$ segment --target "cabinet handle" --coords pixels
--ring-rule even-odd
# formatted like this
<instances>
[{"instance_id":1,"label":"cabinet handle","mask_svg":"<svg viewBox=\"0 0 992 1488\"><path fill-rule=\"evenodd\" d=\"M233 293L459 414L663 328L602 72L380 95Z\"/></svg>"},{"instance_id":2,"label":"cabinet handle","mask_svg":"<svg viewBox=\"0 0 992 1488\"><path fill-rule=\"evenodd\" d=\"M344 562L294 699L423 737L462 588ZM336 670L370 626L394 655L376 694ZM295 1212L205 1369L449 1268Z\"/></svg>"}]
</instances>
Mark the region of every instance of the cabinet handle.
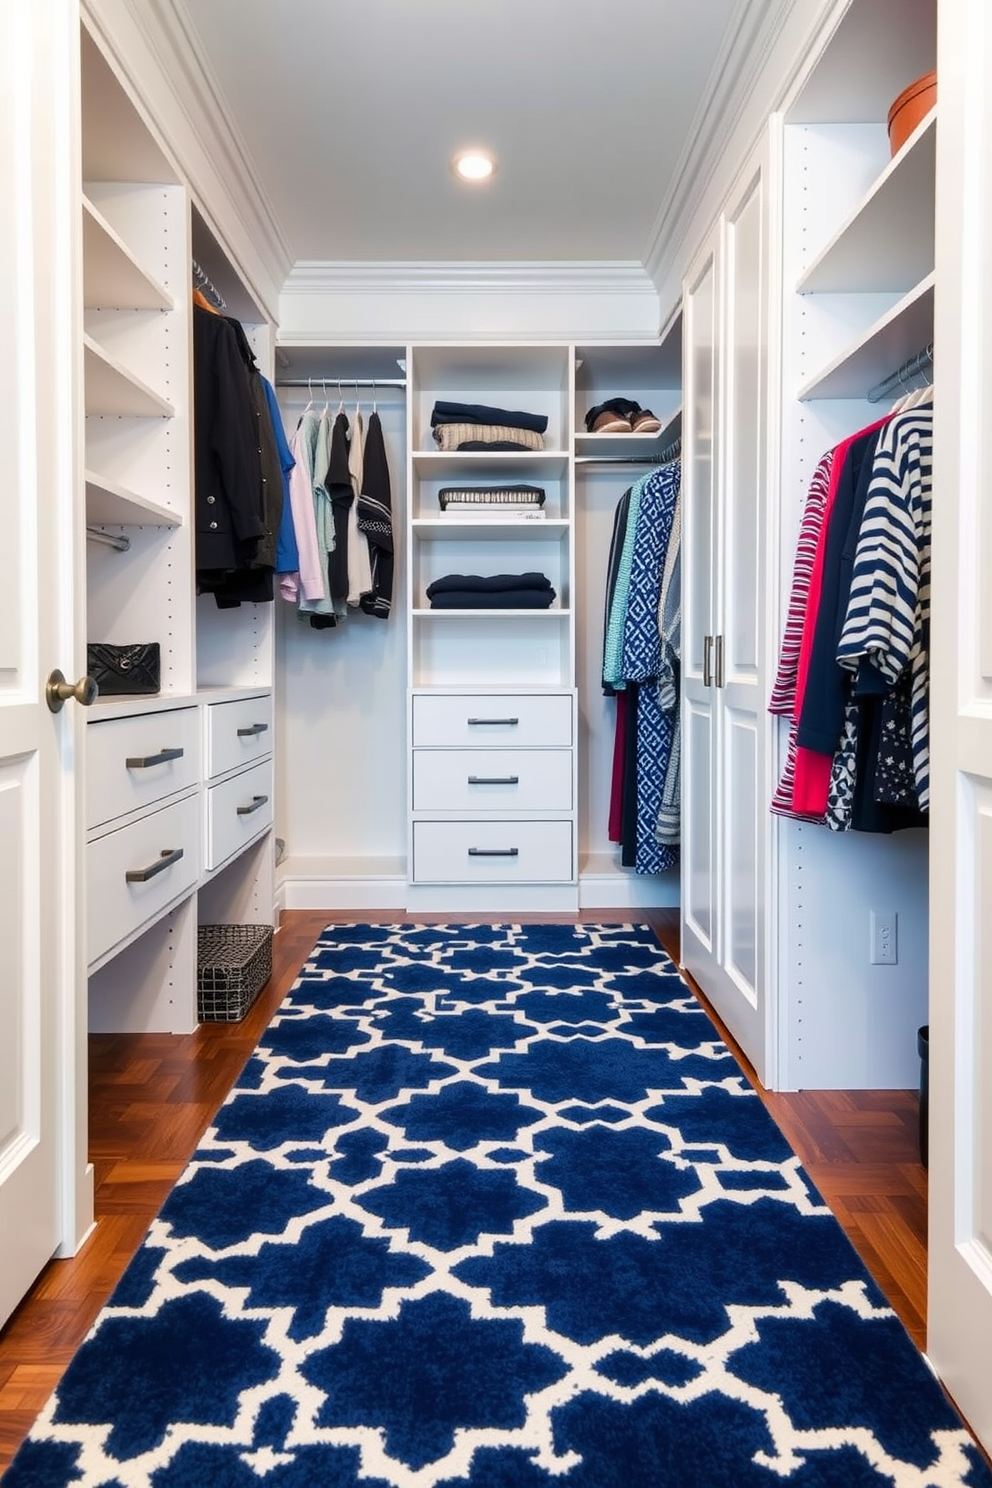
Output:
<instances>
[{"instance_id":1,"label":"cabinet handle","mask_svg":"<svg viewBox=\"0 0 992 1488\"><path fill-rule=\"evenodd\" d=\"M519 849L515 847L499 849L484 849L471 846L468 850L468 855L478 857L515 857L519 855Z\"/></svg>"},{"instance_id":2,"label":"cabinet handle","mask_svg":"<svg viewBox=\"0 0 992 1488\"><path fill-rule=\"evenodd\" d=\"M518 717L509 717L505 718L467 718L468 726L491 725L497 725L514 726L518 725L519 721Z\"/></svg>"},{"instance_id":3,"label":"cabinet handle","mask_svg":"<svg viewBox=\"0 0 992 1488\"><path fill-rule=\"evenodd\" d=\"M713 637L707 634L704 638L703 663L703 687L711 687L713 682L711 657L712 655Z\"/></svg>"},{"instance_id":4,"label":"cabinet handle","mask_svg":"<svg viewBox=\"0 0 992 1488\"><path fill-rule=\"evenodd\" d=\"M256 723L250 726L238 728L237 733L237 737L248 737L258 735L268 730L269 725L265 723Z\"/></svg>"},{"instance_id":5,"label":"cabinet handle","mask_svg":"<svg viewBox=\"0 0 992 1488\"><path fill-rule=\"evenodd\" d=\"M467 779L469 785L515 785L519 783L519 776L513 775L502 777L483 777L470 775Z\"/></svg>"},{"instance_id":6,"label":"cabinet handle","mask_svg":"<svg viewBox=\"0 0 992 1488\"><path fill-rule=\"evenodd\" d=\"M242 815L252 814L268 802L269 798L267 795L257 795L252 797L252 804L237 807L237 814Z\"/></svg>"},{"instance_id":7,"label":"cabinet handle","mask_svg":"<svg viewBox=\"0 0 992 1488\"><path fill-rule=\"evenodd\" d=\"M127 883L143 883L148 881L176 863L184 857L184 848L162 850L159 858L145 869L126 870L125 877Z\"/></svg>"},{"instance_id":8,"label":"cabinet handle","mask_svg":"<svg viewBox=\"0 0 992 1488\"><path fill-rule=\"evenodd\" d=\"M722 634L715 636L715 682L717 687L721 689L724 685L724 638Z\"/></svg>"},{"instance_id":9,"label":"cabinet handle","mask_svg":"<svg viewBox=\"0 0 992 1488\"><path fill-rule=\"evenodd\" d=\"M184 747L162 749L156 754L140 757L127 757L125 761L126 769L144 769L179 759L184 757Z\"/></svg>"}]
</instances>

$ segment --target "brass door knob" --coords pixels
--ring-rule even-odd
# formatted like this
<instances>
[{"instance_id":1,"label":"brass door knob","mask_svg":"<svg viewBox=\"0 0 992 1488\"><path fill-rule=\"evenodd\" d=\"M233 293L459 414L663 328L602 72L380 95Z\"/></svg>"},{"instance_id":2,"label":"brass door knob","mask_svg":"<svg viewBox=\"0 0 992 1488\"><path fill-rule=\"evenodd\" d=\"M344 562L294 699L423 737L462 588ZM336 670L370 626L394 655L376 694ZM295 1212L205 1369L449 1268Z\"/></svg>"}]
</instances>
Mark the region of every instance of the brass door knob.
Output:
<instances>
[{"instance_id":1,"label":"brass door knob","mask_svg":"<svg viewBox=\"0 0 992 1488\"><path fill-rule=\"evenodd\" d=\"M60 711L67 700L74 699L84 706L90 706L99 695L98 685L92 677L85 675L74 684L67 681L60 669L54 669L47 680L45 694L48 707L54 713Z\"/></svg>"}]
</instances>

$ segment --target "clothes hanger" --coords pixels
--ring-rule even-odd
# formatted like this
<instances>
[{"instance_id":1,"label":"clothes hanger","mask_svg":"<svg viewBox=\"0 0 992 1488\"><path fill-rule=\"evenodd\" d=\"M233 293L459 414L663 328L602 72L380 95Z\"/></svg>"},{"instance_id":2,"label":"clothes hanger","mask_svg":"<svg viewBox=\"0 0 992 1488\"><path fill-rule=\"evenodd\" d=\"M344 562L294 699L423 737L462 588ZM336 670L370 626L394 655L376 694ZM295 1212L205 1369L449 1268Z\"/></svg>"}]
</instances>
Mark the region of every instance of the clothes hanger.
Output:
<instances>
[{"instance_id":1,"label":"clothes hanger","mask_svg":"<svg viewBox=\"0 0 992 1488\"><path fill-rule=\"evenodd\" d=\"M308 395L308 401L304 411L304 415L313 410L313 397L312 380L308 377L307 381Z\"/></svg>"},{"instance_id":2,"label":"clothes hanger","mask_svg":"<svg viewBox=\"0 0 992 1488\"><path fill-rule=\"evenodd\" d=\"M894 416L905 411L912 389L907 390L906 376L904 368L900 367L896 375L900 386L904 389L890 410L889 417Z\"/></svg>"},{"instance_id":3,"label":"clothes hanger","mask_svg":"<svg viewBox=\"0 0 992 1488\"><path fill-rule=\"evenodd\" d=\"M211 303L199 288L195 287L192 290L192 298L194 304L203 309L216 316L220 315L218 308Z\"/></svg>"}]
</instances>

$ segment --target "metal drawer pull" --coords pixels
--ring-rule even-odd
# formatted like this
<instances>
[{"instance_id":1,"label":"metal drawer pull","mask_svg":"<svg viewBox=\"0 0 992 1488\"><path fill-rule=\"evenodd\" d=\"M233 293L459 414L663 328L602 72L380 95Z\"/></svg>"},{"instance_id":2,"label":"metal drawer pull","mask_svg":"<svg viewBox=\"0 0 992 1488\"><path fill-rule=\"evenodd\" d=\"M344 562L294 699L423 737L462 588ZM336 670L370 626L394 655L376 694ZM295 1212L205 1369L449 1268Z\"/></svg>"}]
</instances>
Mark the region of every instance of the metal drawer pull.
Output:
<instances>
[{"instance_id":1,"label":"metal drawer pull","mask_svg":"<svg viewBox=\"0 0 992 1488\"><path fill-rule=\"evenodd\" d=\"M719 688L723 688L725 684L724 673L724 638L722 634L718 634L715 638L715 685Z\"/></svg>"},{"instance_id":2,"label":"metal drawer pull","mask_svg":"<svg viewBox=\"0 0 992 1488\"><path fill-rule=\"evenodd\" d=\"M258 735L268 730L269 725L265 723L256 723L250 726L238 728L237 733L238 737L246 737Z\"/></svg>"},{"instance_id":3,"label":"metal drawer pull","mask_svg":"<svg viewBox=\"0 0 992 1488\"><path fill-rule=\"evenodd\" d=\"M184 748L166 748L153 755L141 757L127 757L125 763L127 769L144 769L179 759L184 757Z\"/></svg>"},{"instance_id":4,"label":"metal drawer pull","mask_svg":"<svg viewBox=\"0 0 992 1488\"><path fill-rule=\"evenodd\" d=\"M468 856L515 857L519 855L519 849L515 847L499 849L484 849L471 846L468 850Z\"/></svg>"},{"instance_id":5,"label":"metal drawer pull","mask_svg":"<svg viewBox=\"0 0 992 1488\"><path fill-rule=\"evenodd\" d=\"M482 777L469 775L468 780L468 785L515 785L519 783L519 776L513 775L502 777Z\"/></svg>"},{"instance_id":6,"label":"metal drawer pull","mask_svg":"<svg viewBox=\"0 0 992 1488\"><path fill-rule=\"evenodd\" d=\"M713 682L711 657L712 655L713 637L709 635L704 636L703 659L703 687L710 687Z\"/></svg>"},{"instance_id":7,"label":"metal drawer pull","mask_svg":"<svg viewBox=\"0 0 992 1488\"><path fill-rule=\"evenodd\" d=\"M184 848L162 850L159 859L147 868L126 871L125 878L127 883L143 883L148 881L176 863L184 857Z\"/></svg>"},{"instance_id":8,"label":"metal drawer pull","mask_svg":"<svg viewBox=\"0 0 992 1488\"><path fill-rule=\"evenodd\" d=\"M491 725L517 726L520 718L514 717L507 718L468 718L467 722L469 726Z\"/></svg>"},{"instance_id":9,"label":"metal drawer pull","mask_svg":"<svg viewBox=\"0 0 992 1488\"><path fill-rule=\"evenodd\" d=\"M268 802L269 798L266 794L253 796L251 805L241 806L237 806L237 814L242 815L252 814Z\"/></svg>"}]
</instances>

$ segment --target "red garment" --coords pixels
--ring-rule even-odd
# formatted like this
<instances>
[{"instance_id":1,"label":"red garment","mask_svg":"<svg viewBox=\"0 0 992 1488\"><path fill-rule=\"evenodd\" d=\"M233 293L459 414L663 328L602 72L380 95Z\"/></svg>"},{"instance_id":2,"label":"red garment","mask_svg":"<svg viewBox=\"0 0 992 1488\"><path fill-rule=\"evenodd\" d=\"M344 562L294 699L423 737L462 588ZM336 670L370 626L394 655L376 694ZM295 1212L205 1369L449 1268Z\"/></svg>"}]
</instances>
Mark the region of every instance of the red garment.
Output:
<instances>
[{"instance_id":1,"label":"red garment","mask_svg":"<svg viewBox=\"0 0 992 1488\"><path fill-rule=\"evenodd\" d=\"M623 792L628 698L626 691L618 691L616 695L616 713L611 795L609 814L608 835L609 841L620 844L622 840Z\"/></svg>"},{"instance_id":2,"label":"red garment","mask_svg":"<svg viewBox=\"0 0 992 1488\"><path fill-rule=\"evenodd\" d=\"M830 449L819 462L808 491L800 526L786 626L781 645L779 663L768 711L790 719L786 757L780 781L771 801L771 810L777 814L795 816L802 820L810 819L794 811L793 797L798 725L796 698L798 667L813 564L824 520L834 454Z\"/></svg>"},{"instance_id":3,"label":"red garment","mask_svg":"<svg viewBox=\"0 0 992 1488\"><path fill-rule=\"evenodd\" d=\"M828 527L841 471L851 446L855 441L883 426L891 415L886 416L845 439L835 449L825 510L812 570L798 666L794 718L801 716L822 589L824 559ZM820 754L802 746L797 746L792 800L794 810L805 815L822 816L826 813L833 756Z\"/></svg>"}]
</instances>

